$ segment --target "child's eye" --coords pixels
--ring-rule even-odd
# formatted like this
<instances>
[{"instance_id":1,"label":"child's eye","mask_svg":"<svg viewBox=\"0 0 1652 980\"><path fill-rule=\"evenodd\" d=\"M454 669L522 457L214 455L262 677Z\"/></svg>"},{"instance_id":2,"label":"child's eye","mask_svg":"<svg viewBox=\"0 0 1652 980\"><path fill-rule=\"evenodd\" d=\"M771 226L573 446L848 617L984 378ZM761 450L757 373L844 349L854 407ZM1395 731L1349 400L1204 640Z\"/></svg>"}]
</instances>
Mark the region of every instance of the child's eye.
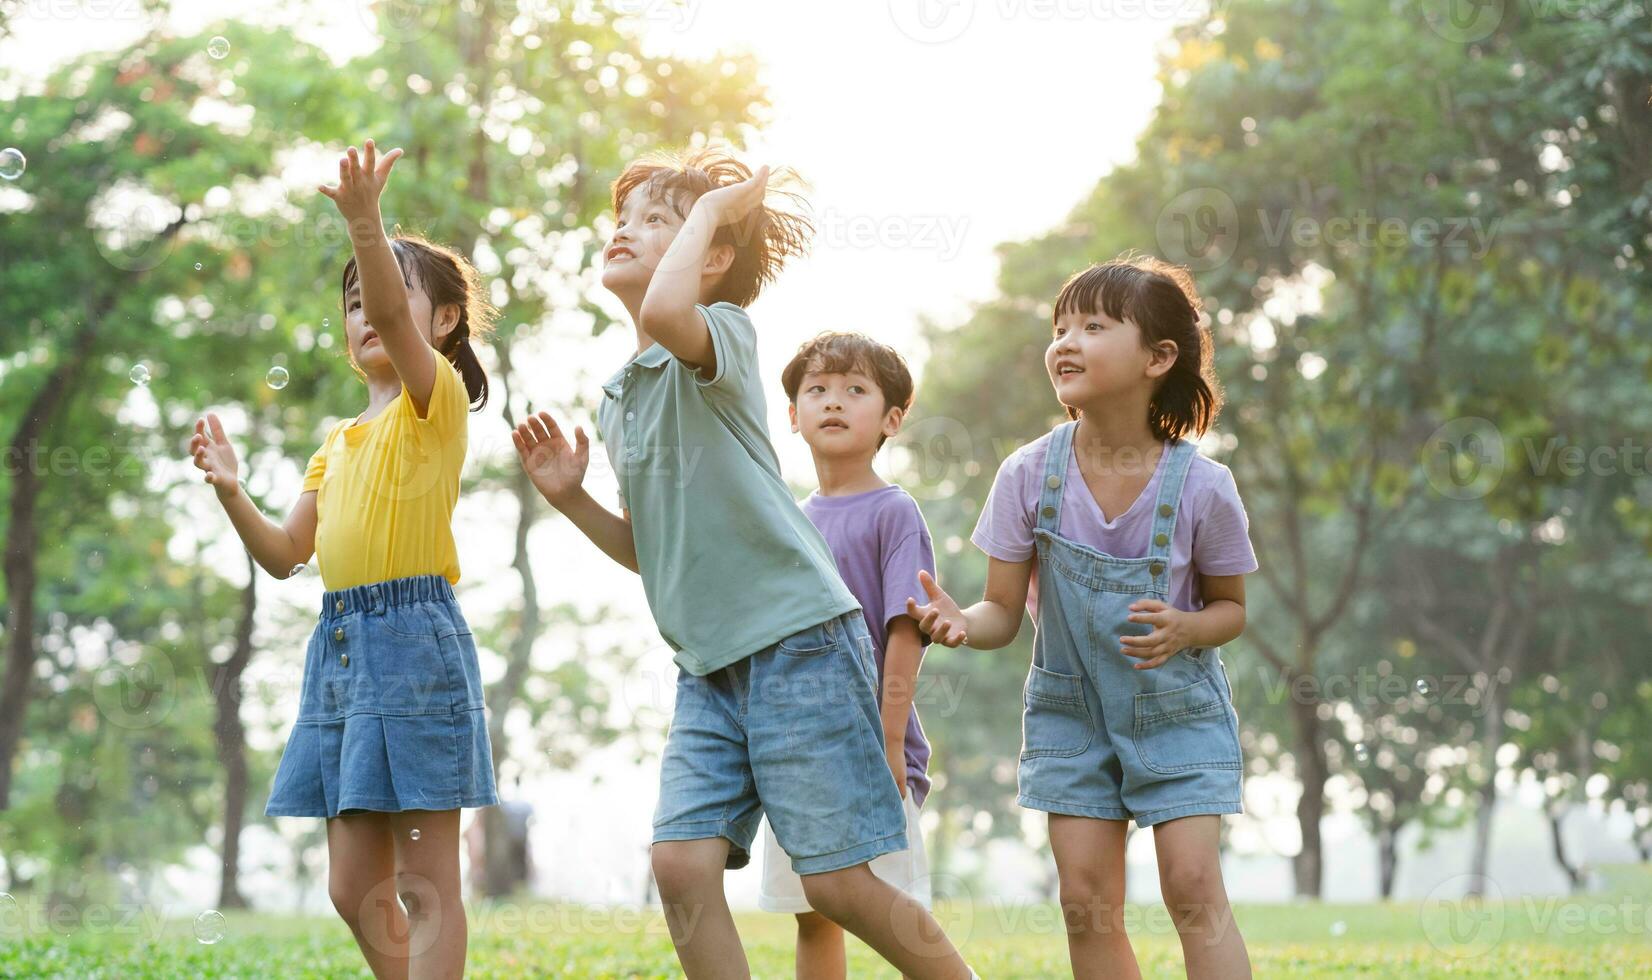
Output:
<instances>
[{"instance_id":1,"label":"child's eye","mask_svg":"<svg viewBox=\"0 0 1652 980\"><path fill-rule=\"evenodd\" d=\"M1098 330L1102 329L1103 325L1097 322L1091 322L1086 325L1087 329L1091 329Z\"/></svg>"},{"instance_id":2,"label":"child's eye","mask_svg":"<svg viewBox=\"0 0 1652 980\"><path fill-rule=\"evenodd\" d=\"M808 390L809 393L817 393L825 390L824 389L823 386L817 384L809 387Z\"/></svg>"},{"instance_id":3,"label":"child's eye","mask_svg":"<svg viewBox=\"0 0 1652 980\"><path fill-rule=\"evenodd\" d=\"M853 393L858 394L864 394L865 390L862 386L856 385L852 385L849 390Z\"/></svg>"}]
</instances>

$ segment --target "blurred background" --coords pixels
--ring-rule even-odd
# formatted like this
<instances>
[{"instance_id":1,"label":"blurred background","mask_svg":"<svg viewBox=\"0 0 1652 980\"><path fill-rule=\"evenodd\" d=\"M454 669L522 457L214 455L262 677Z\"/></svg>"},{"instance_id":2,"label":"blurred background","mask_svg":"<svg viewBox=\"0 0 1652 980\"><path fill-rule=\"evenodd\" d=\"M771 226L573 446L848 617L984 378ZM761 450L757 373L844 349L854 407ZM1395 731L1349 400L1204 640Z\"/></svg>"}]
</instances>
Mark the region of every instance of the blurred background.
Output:
<instances>
[{"instance_id":1,"label":"blurred background","mask_svg":"<svg viewBox=\"0 0 1652 980\"><path fill-rule=\"evenodd\" d=\"M1245 814L1225 820L1225 876L1235 900L1353 902L1584 894L1652 852L1652 483L1646 478L1652 417L1652 23L1641 0L931 0L819 5L707 0L284 3L29 0L0 4L0 521L3 532L4 662L0 693L0 906L61 910L68 922L100 902L186 919L210 909L329 914L321 822L262 817L323 584L312 567L278 582L257 571L183 451L198 415L222 415L255 500L272 515L292 506L305 462L329 426L366 402L344 354L338 283L350 246L335 211L315 190L344 146L368 138L407 149L383 201L386 218L472 255L504 316L484 355L495 396L473 419L457 525L461 602L478 635L503 807L466 814L471 893L616 907L649 903L647 839L676 672L639 587L544 503L519 472L507 432L529 410L547 409L592 431L601 382L635 350L624 312L595 283L612 179L641 152L726 140L750 162L792 166L808 181L816 244L754 307L774 441L799 497L814 486L807 448L788 431L778 373L800 342L824 329L865 330L902 350L918 379L918 407L878 468L918 498L932 529L943 581L959 598L979 595L987 562L967 540L999 462L1064 417L1041 364L1055 290L1071 272L1134 248L1190 266L1205 297L1227 406L1200 448L1235 471L1259 559L1245 636L1225 649L1246 751ZM1044 819L1013 804L1031 626L1005 651L930 650L915 703L936 751L924 822L939 895L973 903L1054 899ZM1157 897L1151 834L1131 840L1131 899ZM728 879L736 906L755 904L756 866ZM615 480L596 451L588 485L611 502Z\"/></svg>"}]
</instances>

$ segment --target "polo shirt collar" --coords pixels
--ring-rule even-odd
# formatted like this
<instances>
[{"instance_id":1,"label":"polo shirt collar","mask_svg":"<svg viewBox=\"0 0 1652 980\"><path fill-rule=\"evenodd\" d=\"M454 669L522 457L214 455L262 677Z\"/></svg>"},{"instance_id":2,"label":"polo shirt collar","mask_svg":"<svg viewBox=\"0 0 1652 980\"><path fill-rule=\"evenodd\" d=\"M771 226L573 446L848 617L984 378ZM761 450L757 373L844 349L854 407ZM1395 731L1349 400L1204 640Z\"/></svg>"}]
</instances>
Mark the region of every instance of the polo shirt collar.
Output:
<instances>
[{"instance_id":1,"label":"polo shirt collar","mask_svg":"<svg viewBox=\"0 0 1652 980\"><path fill-rule=\"evenodd\" d=\"M671 359L670 353L660 344L656 342L629 361L602 386L607 393L617 398L621 396L623 379L632 366L653 369L661 366Z\"/></svg>"}]
</instances>

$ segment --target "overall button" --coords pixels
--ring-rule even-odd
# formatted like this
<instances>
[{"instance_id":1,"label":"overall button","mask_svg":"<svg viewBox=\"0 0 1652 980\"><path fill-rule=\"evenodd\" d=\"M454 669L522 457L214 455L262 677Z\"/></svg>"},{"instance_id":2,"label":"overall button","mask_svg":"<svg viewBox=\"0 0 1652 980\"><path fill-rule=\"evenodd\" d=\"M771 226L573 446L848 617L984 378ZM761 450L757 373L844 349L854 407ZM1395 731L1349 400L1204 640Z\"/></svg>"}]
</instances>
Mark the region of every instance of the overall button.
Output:
<instances>
[{"instance_id":1,"label":"overall button","mask_svg":"<svg viewBox=\"0 0 1652 980\"><path fill-rule=\"evenodd\" d=\"M345 630L341 627L335 627L333 634L335 641L343 641L345 637Z\"/></svg>"},{"instance_id":2,"label":"overall button","mask_svg":"<svg viewBox=\"0 0 1652 980\"><path fill-rule=\"evenodd\" d=\"M1173 509L1171 505L1167 503L1159 505L1159 513L1161 516L1168 517L1172 515Z\"/></svg>"},{"instance_id":3,"label":"overall button","mask_svg":"<svg viewBox=\"0 0 1652 980\"><path fill-rule=\"evenodd\" d=\"M1056 515L1056 509L1052 506L1048 506L1042 509L1042 515L1046 518L1054 518Z\"/></svg>"},{"instance_id":4,"label":"overall button","mask_svg":"<svg viewBox=\"0 0 1652 980\"><path fill-rule=\"evenodd\" d=\"M349 655L346 653L341 653L339 657L339 663L341 667L349 667Z\"/></svg>"},{"instance_id":5,"label":"overall button","mask_svg":"<svg viewBox=\"0 0 1652 980\"><path fill-rule=\"evenodd\" d=\"M634 411L628 411L625 416L626 421L634 421L635 415Z\"/></svg>"},{"instance_id":6,"label":"overall button","mask_svg":"<svg viewBox=\"0 0 1652 980\"><path fill-rule=\"evenodd\" d=\"M1166 534L1161 532L1155 535L1154 541L1157 546L1165 546L1170 541Z\"/></svg>"},{"instance_id":7,"label":"overall button","mask_svg":"<svg viewBox=\"0 0 1652 980\"><path fill-rule=\"evenodd\" d=\"M1152 575L1156 576L1162 573L1164 569L1163 563L1155 561L1150 564L1149 569Z\"/></svg>"},{"instance_id":8,"label":"overall button","mask_svg":"<svg viewBox=\"0 0 1652 980\"><path fill-rule=\"evenodd\" d=\"M1061 478L1056 475L1052 475L1047 478L1046 483L1047 487L1051 489L1056 489L1060 487L1061 483Z\"/></svg>"},{"instance_id":9,"label":"overall button","mask_svg":"<svg viewBox=\"0 0 1652 980\"><path fill-rule=\"evenodd\" d=\"M341 613L344 611L345 605L344 600L340 599L335 601L335 613Z\"/></svg>"}]
</instances>

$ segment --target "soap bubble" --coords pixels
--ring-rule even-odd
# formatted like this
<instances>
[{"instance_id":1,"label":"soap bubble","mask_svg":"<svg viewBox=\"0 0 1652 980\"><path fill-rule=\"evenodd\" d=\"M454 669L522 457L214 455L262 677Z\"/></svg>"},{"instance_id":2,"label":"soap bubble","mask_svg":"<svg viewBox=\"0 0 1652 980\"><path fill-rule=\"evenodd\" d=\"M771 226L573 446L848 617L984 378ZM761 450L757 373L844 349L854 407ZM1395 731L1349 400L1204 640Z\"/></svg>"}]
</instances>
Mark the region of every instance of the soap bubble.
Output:
<instances>
[{"instance_id":1,"label":"soap bubble","mask_svg":"<svg viewBox=\"0 0 1652 980\"><path fill-rule=\"evenodd\" d=\"M11 894L0 892L0 934L20 928L22 913L18 902Z\"/></svg>"},{"instance_id":2,"label":"soap bubble","mask_svg":"<svg viewBox=\"0 0 1652 980\"><path fill-rule=\"evenodd\" d=\"M410 831L410 838L415 841L419 840L421 836L420 829L415 828Z\"/></svg>"},{"instance_id":3,"label":"soap bubble","mask_svg":"<svg viewBox=\"0 0 1652 980\"><path fill-rule=\"evenodd\" d=\"M323 318L321 322L322 327L326 328L330 326L330 320L327 318Z\"/></svg>"},{"instance_id":4,"label":"soap bubble","mask_svg":"<svg viewBox=\"0 0 1652 980\"><path fill-rule=\"evenodd\" d=\"M300 563L295 565L289 570L288 578L298 577L307 571L308 567L306 563Z\"/></svg>"},{"instance_id":5,"label":"soap bubble","mask_svg":"<svg viewBox=\"0 0 1652 980\"><path fill-rule=\"evenodd\" d=\"M26 158L21 151L13 147L7 147L0 151L0 178L14 181L21 177L26 167Z\"/></svg>"},{"instance_id":6,"label":"soap bubble","mask_svg":"<svg viewBox=\"0 0 1652 980\"><path fill-rule=\"evenodd\" d=\"M1338 920L1331 924L1330 929L1331 936L1340 937L1346 934L1347 930L1346 921Z\"/></svg>"},{"instance_id":7,"label":"soap bubble","mask_svg":"<svg viewBox=\"0 0 1652 980\"><path fill-rule=\"evenodd\" d=\"M147 386L151 377L150 372L145 364L140 363L133 366L129 373L130 380L135 384L142 386Z\"/></svg>"},{"instance_id":8,"label":"soap bubble","mask_svg":"<svg viewBox=\"0 0 1652 980\"><path fill-rule=\"evenodd\" d=\"M1419 678L1415 683L1415 689L1418 694L1425 697L1431 693L1432 686L1426 678Z\"/></svg>"},{"instance_id":9,"label":"soap bubble","mask_svg":"<svg viewBox=\"0 0 1652 980\"><path fill-rule=\"evenodd\" d=\"M289 379L289 374L286 368L278 365L270 368L265 377L266 384L273 390L281 390L287 386Z\"/></svg>"},{"instance_id":10,"label":"soap bubble","mask_svg":"<svg viewBox=\"0 0 1652 980\"><path fill-rule=\"evenodd\" d=\"M224 36L215 36L208 41L207 52L212 58L220 60L224 58L229 54L230 48L230 43Z\"/></svg>"},{"instance_id":11,"label":"soap bubble","mask_svg":"<svg viewBox=\"0 0 1652 980\"><path fill-rule=\"evenodd\" d=\"M221 913L215 910L208 910L198 915L194 921L194 930L197 941L204 945L212 945L224 939L225 918Z\"/></svg>"},{"instance_id":12,"label":"soap bubble","mask_svg":"<svg viewBox=\"0 0 1652 980\"><path fill-rule=\"evenodd\" d=\"M201 271L203 268L203 264L199 262L193 264L196 271Z\"/></svg>"},{"instance_id":13,"label":"soap bubble","mask_svg":"<svg viewBox=\"0 0 1652 980\"><path fill-rule=\"evenodd\" d=\"M1369 751L1366 745L1362 742L1357 742L1353 747L1354 756L1357 762L1361 764L1368 763L1370 756Z\"/></svg>"}]
</instances>

